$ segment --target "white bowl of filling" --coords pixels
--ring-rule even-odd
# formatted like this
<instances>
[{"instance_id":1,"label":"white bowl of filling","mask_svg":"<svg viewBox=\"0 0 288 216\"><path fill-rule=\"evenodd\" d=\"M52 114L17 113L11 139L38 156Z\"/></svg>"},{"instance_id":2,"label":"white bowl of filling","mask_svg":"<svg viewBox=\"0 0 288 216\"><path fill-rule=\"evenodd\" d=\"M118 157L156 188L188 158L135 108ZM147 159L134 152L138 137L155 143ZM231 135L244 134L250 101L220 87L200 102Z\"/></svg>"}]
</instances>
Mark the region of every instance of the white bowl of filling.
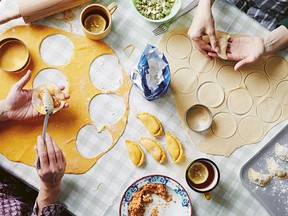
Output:
<instances>
[{"instance_id":1,"label":"white bowl of filling","mask_svg":"<svg viewBox=\"0 0 288 216\"><path fill-rule=\"evenodd\" d=\"M133 6L138 14L144 19L150 22L159 23L166 22L173 18L178 12L180 10L181 6L181 0L132 0L132 2Z\"/></svg>"}]
</instances>

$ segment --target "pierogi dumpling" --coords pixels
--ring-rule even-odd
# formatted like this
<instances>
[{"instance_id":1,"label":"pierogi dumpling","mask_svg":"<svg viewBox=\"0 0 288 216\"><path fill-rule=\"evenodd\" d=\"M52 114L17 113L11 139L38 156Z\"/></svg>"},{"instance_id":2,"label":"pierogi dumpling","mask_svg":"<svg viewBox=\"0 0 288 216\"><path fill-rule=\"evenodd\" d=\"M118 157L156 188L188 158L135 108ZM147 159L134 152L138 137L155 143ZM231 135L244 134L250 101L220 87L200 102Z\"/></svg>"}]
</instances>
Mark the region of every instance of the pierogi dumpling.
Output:
<instances>
[{"instance_id":1,"label":"pierogi dumpling","mask_svg":"<svg viewBox=\"0 0 288 216\"><path fill-rule=\"evenodd\" d=\"M267 166L269 173L279 179L284 179L288 177L288 172L282 167L277 163L275 161L273 157L271 157L267 162Z\"/></svg>"},{"instance_id":2,"label":"pierogi dumpling","mask_svg":"<svg viewBox=\"0 0 288 216\"><path fill-rule=\"evenodd\" d=\"M269 174L263 174L254 170L255 169L250 168L248 171L248 179L253 183L258 185L262 187L268 185L270 182L272 178L273 177Z\"/></svg>"},{"instance_id":3,"label":"pierogi dumpling","mask_svg":"<svg viewBox=\"0 0 288 216\"><path fill-rule=\"evenodd\" d=\"M275 146L275 152L278 157L282 160L284 161L288 161L288 148L279 144L280 143L276 143Z\"/></svg>"},{"instance_id":4,"label":"pierogi dumpling","mask_svg":"<svg viewBox=\"0 0 288 216\"><path fill-rule=\"evenodd\" d=\"M53 108L53 113L54 113L60 110L64 106L65 102L65 94L57 87L54 84L50 83L44 83L35 88L32 97L32 103L35 109L40 113L44 115L46 114L46 110L44 105L43 102L43 95L46 88L49 92L53 100L54 110Z\"/></svg>"},{"instance_id":5,"label":"pierogi dumpling","mask_svg":"<svg viewBox=\"0 0 288 216\"><path fill-rule=\"evenodd\" d=\"M130 140L126 140L126 145L128 152L129 156L131 160L136 166L140 166L144 163L145 159L145 156L143 151L140 146L136 143Z\"/></svg>"},{"instance_id":6,"label":"pierogi dumpling","mask_svg":"<svg viewBox=\"0 0 288 216\"><path fill-rule=\"evenodd\" d=\"M160 143L155 140L148 138L142 137L140 140L140 142L145 148L154 158L157 162L161 163L165 163L167 159L166 154L163 147L162 147Z\"/></svg>"},{"instance_id":7,"label":"pierogi dumpling","mask_svg":"<svg viewBox=\"0 0 288 216\"><path fill-rule=\"evenodd\" d=\"M151 135L155 137L159 137L161 136L163 132L163 128L160 121L159 121L157 117L151 114L146 112L144 112L136 114L136 117L140 119L144 125Z\"/></svg>"},{"instance_id":8,"label":"pierogi dumpling","mask_svg":"<svg viewBox=\"0 0 288 216\"><path fill-rule=\"evenodd\" d=\"M181 141L174 135L169 132L168 132L164 134L166 134L166 146L169 154L175 163L179 163L183 160L185 156Z\"/></svg>"}]
</instances>

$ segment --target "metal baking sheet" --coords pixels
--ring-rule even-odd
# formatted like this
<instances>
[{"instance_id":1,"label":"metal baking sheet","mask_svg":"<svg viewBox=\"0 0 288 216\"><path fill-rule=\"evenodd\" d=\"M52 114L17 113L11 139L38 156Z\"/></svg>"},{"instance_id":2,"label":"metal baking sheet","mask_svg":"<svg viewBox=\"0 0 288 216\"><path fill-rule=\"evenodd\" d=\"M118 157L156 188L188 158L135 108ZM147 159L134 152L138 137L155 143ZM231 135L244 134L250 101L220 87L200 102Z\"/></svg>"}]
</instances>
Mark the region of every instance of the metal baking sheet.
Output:
<instances>
[{"instance_id":1,"label":"metal baking sheet","mask_svg":"<svg viewBox=\"0 0 288 216\"><path fill-rule=\"evenodd\" d=\"M270 183L266 187L261 187L251 182L248 178L248 172L249 168L253 168L255 171L267 174L269 173L267 167L267 160L272 157L274 157L275 161L280 165L286 170L288 171L288 162L283 161L276 156L275 151L275 145L277 142L282 145L288 147L288 124L278 134L257 153L247 162L244 164L240 171L241 180L244 185L253 195L266 209L272 216L288 215L288 179L280 180L273 177Z\"/></svg>"}]
</instances>

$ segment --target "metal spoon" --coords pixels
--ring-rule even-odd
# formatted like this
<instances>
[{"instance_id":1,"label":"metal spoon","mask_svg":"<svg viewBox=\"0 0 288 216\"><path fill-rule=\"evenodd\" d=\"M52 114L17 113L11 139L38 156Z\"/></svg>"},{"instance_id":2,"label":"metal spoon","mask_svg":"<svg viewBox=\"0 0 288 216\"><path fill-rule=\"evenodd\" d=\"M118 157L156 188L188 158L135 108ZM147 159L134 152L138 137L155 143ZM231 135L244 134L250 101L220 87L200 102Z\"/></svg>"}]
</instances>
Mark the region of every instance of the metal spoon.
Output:
<instances>
[{"instance_id":1,"label":"metal spoon","mask_svg":"<svg viewBox=\"0 0 288 216\"><path fill-rule=\"evenodd\" d=\"M51 95L47 89L44 89L43 91L42 98L43 104L45 108L46 112L46 114L44 120L43 128L42 133L43 140L45 140L47 127L49 118L50 116L53 112L54 107L54 103ZM40 162L39 155L37 155L37 159L36 166L39 170L40 167Z\"/></svg>"}]
</instances>

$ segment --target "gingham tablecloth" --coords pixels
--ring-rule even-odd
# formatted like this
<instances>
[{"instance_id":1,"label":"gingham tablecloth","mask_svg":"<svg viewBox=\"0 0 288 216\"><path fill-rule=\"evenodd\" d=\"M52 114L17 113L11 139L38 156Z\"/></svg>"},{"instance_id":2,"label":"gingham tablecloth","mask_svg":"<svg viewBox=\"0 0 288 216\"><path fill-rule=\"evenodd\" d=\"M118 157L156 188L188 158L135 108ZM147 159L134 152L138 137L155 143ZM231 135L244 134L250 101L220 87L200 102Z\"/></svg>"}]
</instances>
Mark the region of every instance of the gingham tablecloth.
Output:
<instances>
[{"instance_id":1,"label":"gingham tablecloth","mask_svg":"<svg viewBox=\"0 0 288 216\"><path fill-rule=\"evenodd\" d=\"M118 215L120 201L123 194L129 185L145 175L156 174L168 175L181 183L188 192L192 201L193 215L268 215L267 211L260 204L241 183L239 174L241 167L287 124L287 121L281 123L271 130L260 143L245 146L238 149L228 158L220 156L212 156L198 151L189 139L181 125L172 96L171 91L159 100L148 102L141 96L137 89L133 86L130 96L130 112L126 129L124 133L114 148L105 155L87 172L81 175L65 175L63 179L63 190L60 200L67 204L70 211L77 215L100 215L111 216ZM187 158L185 165L175 165L169 157L168 164L162 165L146 154L147 165L142 168L136 168L130 161L125 145L125 139L139 140L141 136L150 136L141 123L136 119L135 114L142 111L146 111L155 114L161 121L165 130L174 133L183 143ZM113 25L111 33L104 41L114 49L127 73L133 68L138 61L142 52L147 44L156 45L161 36L155 37L151 32L157 25L145 21L136 15L130 0L118 0L118 8L113 15ZM212 200L206 201L203 196L191 190L185 182L184 171L187 164L198 157L206 157L212 159L219 167L221 174L221 179L219 185L212 193ZM262 36L268 32L263 27L233 6L219 0L214 3L213 10L216 22L216 28L231 33L243 33ZM1 165L8 169L13 173L35 187L39 188L39 181L35 168L7 160L4 156L0 155ZM173 23L169 29L189 27L196 9L190 12ZM57 22L47 18L36 22L40 24L55 27L70 31L70 26L63 22ZM16 9L14 0L0 0L0 14L5 14ZM72 33L83 35L79 22L79 14L85 5L76 8L77 16L72 22ZM23 24L23 20L19 19L0 26L0 33L15 25ZM129 60L122 51L129 44L135 44L135 50ZM88 130L81 135L84 141L94 140L93 134ZM112 2L111 0L93 1L107 6ZM182 8L190 2L183 0ZM52 50L49 52L52 59L54 54ZM281 53L287 57L287 50ZM164 143L163 139L159 142Z\"/></svg>"}]
</instances>

